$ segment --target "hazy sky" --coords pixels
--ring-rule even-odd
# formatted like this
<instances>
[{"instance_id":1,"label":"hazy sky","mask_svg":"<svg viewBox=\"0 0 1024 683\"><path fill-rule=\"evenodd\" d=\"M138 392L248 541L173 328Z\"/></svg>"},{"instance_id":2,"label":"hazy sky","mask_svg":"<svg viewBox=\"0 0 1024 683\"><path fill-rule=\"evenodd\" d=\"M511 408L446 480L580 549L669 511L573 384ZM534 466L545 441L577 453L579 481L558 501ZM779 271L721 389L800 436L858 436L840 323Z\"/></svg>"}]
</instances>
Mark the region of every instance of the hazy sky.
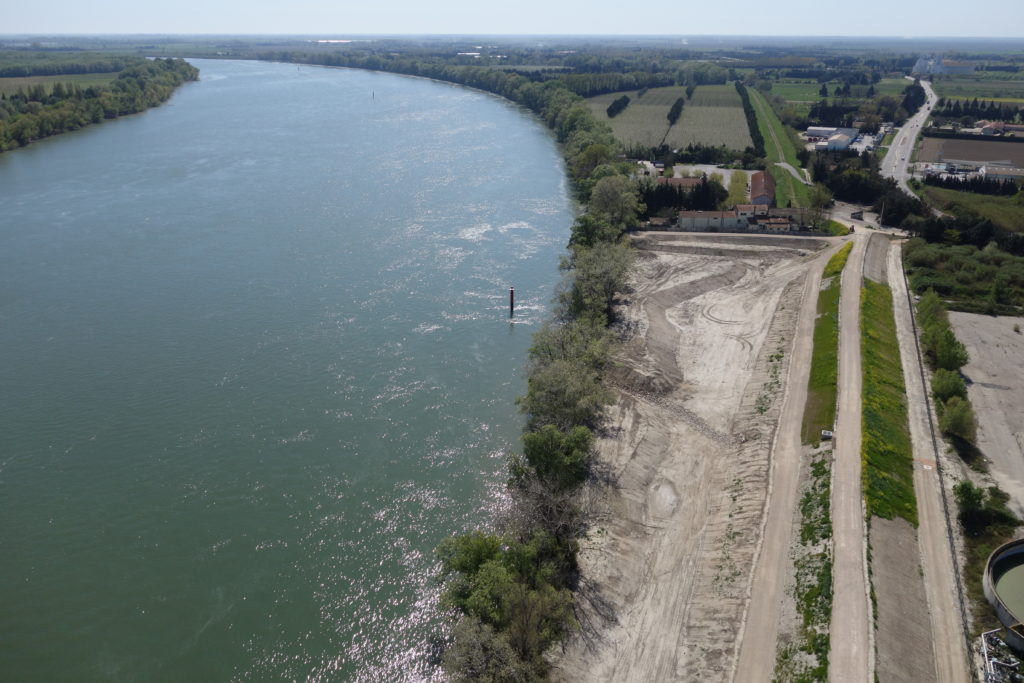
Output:
<instances>
[{"instance_id":1,"label":"hazy sky","mask_svg":"<svg viewBox=\"0 0 1024 683\"><path fill-rule=\"evenodd\" d=\"M1002 2L982 12L980 6L951 0L917 1L866 0L858 2L795 0L765 3L748 0L588 0L507 0L500 2L477 0L388 0L384 1L320 0L90 0L41 0L34 2L8 2L0 14L0 33L104 33L373 34L569 34L794 35L1024 37L1024 1Z\"/></svg>"}]
</instances>

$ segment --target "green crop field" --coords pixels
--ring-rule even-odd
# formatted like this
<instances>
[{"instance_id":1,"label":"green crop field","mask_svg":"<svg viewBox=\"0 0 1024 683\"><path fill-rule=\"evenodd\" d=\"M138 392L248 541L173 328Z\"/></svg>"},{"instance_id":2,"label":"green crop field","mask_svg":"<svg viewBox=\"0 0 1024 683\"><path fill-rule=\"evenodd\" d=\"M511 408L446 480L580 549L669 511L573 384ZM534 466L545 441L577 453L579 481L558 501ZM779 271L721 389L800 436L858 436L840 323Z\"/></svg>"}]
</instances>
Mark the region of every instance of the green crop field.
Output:
<instances>
[{"instance_id":1,"label":"green crop field","mask_svg":"<svg viewBox=\"0 0 1024 683\"><path fill-rule=\"evenodd\" d=\"M677 148L698 143L711 146L724 145L730 149L741 150L752 144L739 97L732 85L704 85L695 89L692 100L686 102L680 119L675 126L669 127L667 115L676 98L685 97L685 88L674 86L649 89L641 98L634 92L606 94L587 99L587 104L598 118L610 124L616 136L626 145L638 144L652 147L665 143ZM630 105L615 118L608 119L606 112L608 105L623 94L630 96Z\"/></svg>"},{"instance_id":2,"label":"green crop field","mask_svg":"<svg viewBox=\"0 0 1024 683\"><path fill-rule=\"evenodd\" d=\"M1013 74L1019 77L1015 80L1000 80L985 78L962 76L948 78L942 77L933 81L933 87L940 97L970 99L976 98L988 100L992 99L1010 102L1017 102L1024 101L1024 80L1020 79L1018 74Z\"/></svg>"},{"instance_id":3,"label":"green crop field","mask_svg":"<svg viewBox=\"0 0 1024 683\"><path fill-rule=\"evenodd\" d=\"M749 132L740 98L733 85L702 85L694 91L693 98L685 106L680 121L667 132L666 143L675 148L682 148L692 144L701 144L709 146L723 146L735 150L742 150L753 144Z\"/></svg>"},{"instance_id":4,"label":"green crop field","mask_svg":"<svg viewBox=\"0 0 1024 683\"><path fill-rule=\"evenodd\" d=\"M44 85L48 92L55 83L74 83L84 88L93 85L107 84L113 81L117 75L116 71L111 73L68 74L62 75L18 77L0 78L0 93L5 94L16 93L20 88L26 91L31 87L38 84Z\"/></svg>"},{"instance_id":5,"label":"green crop field","mask_svg":"<svg viewBox=\"0 0 1024 683\"><path fill-rule=\"evenodd\" d=\"M819 101L823 98L820 93L821 83L815 80L782 79L773 83L769 95L781 97L791 103L800 104L808 104ZM899 95L911 83L904 79L883 79L873 86L877 95ZM862 85L851 86L850 98L855 99L865 99L870 86ZM829 99L832 99L836 86L840 85L840 81L830 81L825 84L829 93Z\"/></svg>"}]
</instances>

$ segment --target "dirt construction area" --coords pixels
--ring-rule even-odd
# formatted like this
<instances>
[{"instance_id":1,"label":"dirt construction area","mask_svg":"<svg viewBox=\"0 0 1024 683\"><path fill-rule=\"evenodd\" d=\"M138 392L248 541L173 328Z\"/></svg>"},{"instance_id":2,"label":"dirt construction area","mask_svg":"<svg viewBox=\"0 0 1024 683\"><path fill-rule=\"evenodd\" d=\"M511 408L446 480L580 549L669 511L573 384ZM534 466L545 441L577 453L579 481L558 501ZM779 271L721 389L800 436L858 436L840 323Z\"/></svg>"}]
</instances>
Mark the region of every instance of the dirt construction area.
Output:
<instances>
[{"instance_id":1,"label":"dirt construction area","mask_svg":"<svg viewBox=\"0 0 1024 683\"><path fill-rule=\"evenodd\" d=\"M784 394L798 312L806 295L805 279L828 241L795 237L670 233L644 233L634 239L639 255L632 285L619 311L625 343L612 377L619 399L608 411L607 427L598 444L599 465L610 483L596 490L595 521L581 551L581 630L553 662L556 681L728 681L735 675L738 640L749 601L751 573L760 540L769 481L770 451Z\"/></svg>"}]
</instances>

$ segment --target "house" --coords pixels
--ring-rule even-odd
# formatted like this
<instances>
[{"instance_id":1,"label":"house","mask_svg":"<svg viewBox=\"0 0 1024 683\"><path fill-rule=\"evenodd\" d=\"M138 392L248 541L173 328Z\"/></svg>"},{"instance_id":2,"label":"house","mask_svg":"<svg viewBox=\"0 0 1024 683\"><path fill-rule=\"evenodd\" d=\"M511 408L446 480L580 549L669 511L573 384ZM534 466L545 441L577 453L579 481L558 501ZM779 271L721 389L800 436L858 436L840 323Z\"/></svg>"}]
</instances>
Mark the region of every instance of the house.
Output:
<instances>
[{"instance_id":1,"label":"house","mask_svg":"<svg viewBox=\"0 0 1024 683\"><path fill-rule=\"evenodd\" d=\"M975 125L980 130L980 134L985 135L1000 135L1004 133L1005 127L1005 123L1001 122L979 121Z\"/></svg>"},{"instance_id":2,"label":"house","mask_svg":"<svg viewBox=\"0 0 1024 683\"><path fill-rule=\"evenodd\" d=\"M685 231L745 231L748 226L748 219L739 217L735 210L730 211L680 211L677 216L677 229Z\"/></svg>"},{"instance_id":3,"label":"house","mask_svg":"<svg viewBox=\"0 0 1024 683\"><path fill-rule=\"evenodd\" d=\"M689 232L712 231L710 232L768 232L773 233L796 232L806 228L807 211L803 209L794 209L768 208L762 205L738 205L731 210L721 211L682 211L678 213L675 226L668 229Z\"/></svg>"},{"instance_id":4,"label":"house","mask_svg":"<svg viewBox=\"0 0 1024 683\"><path fill-rule=\"evenodd\" d=\"M743 218L747 218L759 215L767 215L768 211L768 207L765 205L751 204L740 204L735 206L735 210L738 216Z\"/></svg>"},{"instance_id":5,"label":"house","mask_svg":"<svg viewBox=\"0 0 1024 683\"><path fill-rule=\"evenodd\" d=\"M775 200L775 185L774 180L770 174L764 171L758 171L751 175L750 182L750 199L752 204L771 206Z\"/></svg>"}]
</instances>

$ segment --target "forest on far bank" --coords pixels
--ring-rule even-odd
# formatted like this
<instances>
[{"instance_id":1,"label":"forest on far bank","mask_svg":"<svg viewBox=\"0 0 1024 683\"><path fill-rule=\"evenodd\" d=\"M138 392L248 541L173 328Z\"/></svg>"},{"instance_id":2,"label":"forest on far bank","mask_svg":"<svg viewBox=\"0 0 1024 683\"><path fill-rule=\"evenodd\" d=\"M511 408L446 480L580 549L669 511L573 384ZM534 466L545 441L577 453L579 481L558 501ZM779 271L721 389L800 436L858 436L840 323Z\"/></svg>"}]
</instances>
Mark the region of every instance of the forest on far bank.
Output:
<instances>
[{"instance_id":1,"label":"forest on far bank","mask_svg":"<svg viewBox=\"0 0 1024 683\"><path fill-rule=\"evenodd\" d=\"M138 57L94 55L75 59L64 56L63 61L50 58L46 53L39 53L33 62L32 53L18 54L14 57L7 51L0 54L0 74L12 73L8 78L31 76L46 76L48 81L19 86L12 92L0 92L0 152L24 146L40 139L143 110L164 103L180 84L198 79L199 70L182 59L149 59ZM110 83L83 84L75 81L74 75L86 73L118 73ZM66 83L51 78L61 73L72 76ZM69 69L55 74L54 69Z\"/></svg>"}]
</instances>

